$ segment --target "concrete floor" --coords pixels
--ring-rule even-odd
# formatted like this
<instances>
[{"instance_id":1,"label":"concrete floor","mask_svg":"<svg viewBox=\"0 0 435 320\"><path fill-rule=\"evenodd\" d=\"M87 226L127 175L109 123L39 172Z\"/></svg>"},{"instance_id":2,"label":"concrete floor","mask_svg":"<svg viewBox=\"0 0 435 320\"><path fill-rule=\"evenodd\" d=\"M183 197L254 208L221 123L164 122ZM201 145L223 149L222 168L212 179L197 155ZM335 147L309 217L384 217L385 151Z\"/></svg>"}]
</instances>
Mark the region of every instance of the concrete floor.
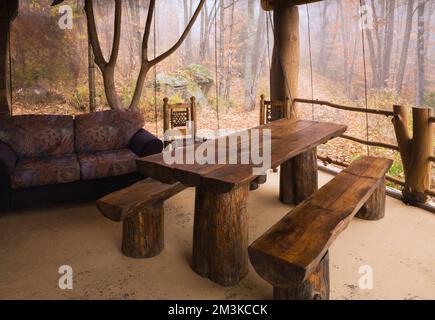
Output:
<instances>
[{"instance_id":1,"label":"concrete floor","mask_svg":"<svg viewBox=\"0 0 435 320\"><path fill-rule=\"evenodd\" d=\"M150 259L138 260L125 257L120 253L121 225L104 218L91 203L3 215L0 219L0 299L271 299L272 289L252 269L239 285L230 288L222 287L195 274L190 267L192 234L194 189L189 189L167 201L165 208L165 250L158 256ZM330 250L331 299L435 299L435 215L419 209L405 206L399 201L388 197L386 218L380 221L372 222L354 219L348 229L340 235ZM278 200L278 173L270 173L267 183L249 195L250 241L257 237L289 211L290 207L281 204ZM62 265L70 265L73 269L74 290L61 290L58 286L58 268ZM360 290L358 283L361 276L358 271L362 265L371 265L373 272L373 289ZM331 177L320 173L319 182L323 183Z\"/></svg>"}]
</instances>

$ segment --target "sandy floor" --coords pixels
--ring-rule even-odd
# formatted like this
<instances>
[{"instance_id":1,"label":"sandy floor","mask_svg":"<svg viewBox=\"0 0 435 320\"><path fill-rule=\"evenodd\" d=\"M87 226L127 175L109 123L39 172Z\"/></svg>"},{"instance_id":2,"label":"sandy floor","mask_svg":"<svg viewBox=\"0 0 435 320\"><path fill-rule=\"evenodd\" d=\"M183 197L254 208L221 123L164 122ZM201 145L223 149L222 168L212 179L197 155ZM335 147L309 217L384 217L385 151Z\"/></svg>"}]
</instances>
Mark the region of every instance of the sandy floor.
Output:
<instances>
[{"instance_id":1,"label":"sandy floor","mask_svg":"<svg viewBox=\"0 0 435 320\"><path fill-rule=\"evenodd\" d=\"M102 217L91 203L72 207L68 206L3 215L0 220L0 299L28 299L270 299L272 292L271 287L266 283L251 269L248 275L237 287L225 288L195 274L190 268L193 215L193 189L189 189L167 201L165 208L165 250L158 256L151 259L137 260L125 257L120 253L121 225ZM419 209L404 206L400 201L388 197L386 218L380 221L372 222L355 219L347 230L341 234L330 250L331 272L331 299L435 299L435 215ZM291 209L277 201L278 187L278 174L270 172L267 184L250 194L249 204L251 241ZM58 268L62 265L71 265L74 272L74 290L60 290L58 286ZM363 290L358 287L359 269L363 265L370 265L373 270L373 290ZM322 183L331 177L321 174L320 179Z\"/></svg>"}]
</instances>

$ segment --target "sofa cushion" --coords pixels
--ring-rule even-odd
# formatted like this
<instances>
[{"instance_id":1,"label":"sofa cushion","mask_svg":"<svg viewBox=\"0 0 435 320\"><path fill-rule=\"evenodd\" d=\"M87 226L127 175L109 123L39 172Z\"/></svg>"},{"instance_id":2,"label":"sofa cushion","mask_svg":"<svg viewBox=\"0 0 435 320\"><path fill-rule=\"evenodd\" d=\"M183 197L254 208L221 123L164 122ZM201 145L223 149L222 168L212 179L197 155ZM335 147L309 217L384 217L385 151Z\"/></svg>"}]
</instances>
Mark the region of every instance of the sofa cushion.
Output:
<instances>
[{"instance_id":1,"label":"sofa cushion","mask_svg":"<svg viewBox=\"0 0 435 320\"><path fill-rule=\"evenodd\" d=\"M11 187L14 189L39 186L72 182L80 180L80 167L75 154L66 156L47 158L30 158L19 161L11 178Z\"/></svg>"},{"instance_id":2,"label":"sofa cushion","mask_svg":"<svg viewBox=\"0 0 435 320\"><path fill-rule=\"evenodd\" d=\"M60 155L70 154L74 153L74 124L72 116L44 115L19 115L21 116L4 117L0 117L0 140L10 145L20 159L26 158L43 157L48 157Z\"/></svg>"},{"instance_id":3,"label":"sofa cushion","mask_svg":"<svg viewBox=\"0 0 435 320\"><path fill-rule=\"evenodd\" d=\"M81 173L81 180L90 180L113 176L117 176L136 172L136 159L138 158L133 152L126 148L125 149L108 151L101 151L94 153L82 153L78 155Z\"/></svg>"},{"instance_id":4,"label":"sofa cushion","mask_svg":"<svg viewBox=\"0 0 435 320\"><path fill-rule=\"evenodd\" d=\"M127 148L134 134L144 126L144 119L141 114L134 112L127 111L109 110L76 116L75 121L75 148L76 152L87 152L113 150Z\"/></svg>"}]
</instances>

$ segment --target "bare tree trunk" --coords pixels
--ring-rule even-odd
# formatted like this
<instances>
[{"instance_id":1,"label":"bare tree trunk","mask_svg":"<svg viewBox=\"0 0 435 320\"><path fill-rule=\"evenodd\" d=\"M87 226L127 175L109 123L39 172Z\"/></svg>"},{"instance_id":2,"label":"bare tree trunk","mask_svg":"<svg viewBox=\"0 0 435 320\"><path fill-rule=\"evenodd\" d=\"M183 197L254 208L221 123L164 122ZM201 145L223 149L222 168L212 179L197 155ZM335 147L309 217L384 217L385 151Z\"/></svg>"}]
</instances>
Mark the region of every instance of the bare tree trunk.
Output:
<instances>
[{"instance_id":1,"label":"bare tree trunk","mask_svg":"<svg viewBox=\"0 0 435 320\"><path fill-rule=\"evenodd\" d=\"M327 14L329 5L331 3L328 1L323 1L322 12L322 26L320 30L320 37L319 35L320 43L320 48L319 53L317 59L317 67L321 74L325 74L326 68L326 48L326 38L327 34L326 29L329 23Z\"/></svg>"},{"instance_id":2,"label":"bare tree trunk","mask_svg":"<svg viewBox=\"0 0 435 320\"><path fill-rule=\"evenodd\" d=\"M348 97L350 96L349 77L348 63L349 55L348 49L349 37L348 38L349 31L344 19L343 6L342 0L341 0L337 2L339 9L341 24L341 29L340 27L342 40L343 54L343 63L344 83L344 87L346 96Z\"/></svg>"},{"instance_id":3,"label":"bare tree trunk","mask_svg":"<svg viewBox=\"0 0 435 320\"><path fill-rule=\"evenodd\" d=\"M253 78L251 87L251 91L252 99L255 102L250 106L252 111L255 107L255 103L257 95L257 84L263 67L264 61L263 57L265 56L267 48L266 33L266 19L265 14L260 12L257 21L257 28L255 40L255 44L257 44L256 49L252 51L252 72Z\"/></svg>"},{"instance_id":4,"label":"bare tree trunk","mask_svg":"<svg viewBox=\"0 0 435 320\"><path fill-rule=\"evenodd\" d=\"M386 16L387 16L385 29L384 32L385 36L384 37L383 56L382 61L382 87L387 87L388 82L390 75L391 56L392 50L394 31L395 11L396 1L388 1L387 11Z\"/></svg>"},{"instance_id":5,"label":"bare tree trunk","mask_svg":"<svg viewBox=\"0 0 435 320\"><path fill-rule=\"evenodd\" d=\"M205 42L208 37L206 36L207 24L207 18L208 14L207 5L205 4L204 8L201 12L201 18L200 33L199 52L199 57L202 63L205 59Z\"/></svg>"},{"instance_id":6,"label":"bare tree trunk","mask_svg":"<svg viewBox=\"0 0 435 320\"><path fill-rule=\"evenodd\" d=\"M192 46L191 37L190 33L189 33L186 38L185 42L184 53L184 57L185 61L190 61L188 60L192 58ZM187 25L189 21L189 17L191 16L192 4L192 0L183 0L184 23L186 25Z\"/></svg>"},{"instance_id":7,"label":"bare tree trunk","mask_svg":"<svg viewBox=\"0 0 435 320\"><path fill-rule=\"evenodd\" d=\"M403 41L397 77L395 89L396 89L396 95L400 95L402 88L405 70L407 62L408 53L410 37L412 28L413 16L414 4L414 0L408 0L407 7L406 20L406 24Z\"/></svg>"},{"instance_id":8,"label":"bare tree trunk","mask_svg":"<svg viewBox=\"0 0 435 320\"><path fill-rule=\"evenodd\" d=\"M422 106L424 101L425 81L425 4L426 0L419 0L418 3L417 13L418 17L417 32L417 79L416 102L416 107Z\"/></svg>"},{"instance_id":9,"label":"bare tree trunk","mask_svg":"<svg viewBox=\"0 0 435 320\"><path fill-rule=\"evenodd\" d=\"M225 36L225 2L224 0L220 0L220 5L219 34L219 54L218 58L219 74L219 95L223 95L225 92Z\"/></svg>"},{"instance_id":10,"label":"bare tree trunk","mask_svg":"<svg viewBox=\"0 0 435 320\"><path fill-rule=\"evenodd\" d=\"M252 67L252 52L254 45L253 31L254 27L254 5L253 1L247 1L247 23L244 31L246 42L245 46L244 77L244 91L245 100L244 104L245 110L249 111L252 110L255 105L255 97L252 96L252 84L253 80Z\"/></svg>"},{"instance_id":11,"label":"bare tree trunk","mask_svg":"<svg viewBox=\"0 0 435 320\"><path fill-rule=\"evenodd\" d=\"M216 5L216 1L213 6L210 11L209 11L207 6L205 2L203 14L204 21L203 28L201 32L200 49L200 60L202 61L206 60L210 53L210 45L209 36L211 32L213 24L216 18L216 9L217 11Z\"/></svg>"},{"instance_id":12,"label":"bare tree trunk","mask_svg":"<svg viewBox=\"0 0 435 320\"><path fill-rule=\"evenodd\" d=\"M232 0L231 8L230 21L230 26L228 50L227 61L226 83L225 86L226 86L225 95L225 100L227 104L227 112L230 106L231 87L232 71L232 59L233 51L232 44L233 38L234 22L235 0Z\"/></svg>"}]
</instances>

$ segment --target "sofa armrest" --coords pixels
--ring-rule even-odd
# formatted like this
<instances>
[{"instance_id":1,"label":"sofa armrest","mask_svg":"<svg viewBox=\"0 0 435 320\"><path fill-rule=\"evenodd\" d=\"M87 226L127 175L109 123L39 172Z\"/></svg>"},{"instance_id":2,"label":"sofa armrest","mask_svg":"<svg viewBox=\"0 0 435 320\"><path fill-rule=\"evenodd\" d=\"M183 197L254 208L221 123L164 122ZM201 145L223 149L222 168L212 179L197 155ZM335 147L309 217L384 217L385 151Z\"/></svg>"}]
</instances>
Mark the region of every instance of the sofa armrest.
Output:
<instances>
[{"instance_id":1,"label":"sofa armrest","mask_svg":"<svg viewBox=\"0 0 435 320\"><path fill-rule=\"evenodd\" d=\"M163 142L152 134L144 129L140 129L135 135L132 139L130 143L130 148L137 156L142 157L148 156L154 154L162 152L163 148Z\"/></svg>"},{"instance_id":2,"label":"sofa armrest","mask_svg":"<svg viewBox=\"0 0 435 320\"><path fill-rule=\"evenodd\" d=\"M11 177L15 169L16 164L17 160L17 156L13 149L7 144L1 141L0 142L0 209L8 208L9 198L9 194L11 186Z\"/></svg>"},{"instance_id":3,"label":"sofa armrest","mask_svg":"<svg viewBox=\"0 0 435 320\"><path fill-rule=\"evenodd\" d=\"M0 174L1 176L6 175L10 176L13 172L14 171L17 160L17 156L14 150L7 144L1 141L0 142Z\"/></svg>"}]
</instances>

